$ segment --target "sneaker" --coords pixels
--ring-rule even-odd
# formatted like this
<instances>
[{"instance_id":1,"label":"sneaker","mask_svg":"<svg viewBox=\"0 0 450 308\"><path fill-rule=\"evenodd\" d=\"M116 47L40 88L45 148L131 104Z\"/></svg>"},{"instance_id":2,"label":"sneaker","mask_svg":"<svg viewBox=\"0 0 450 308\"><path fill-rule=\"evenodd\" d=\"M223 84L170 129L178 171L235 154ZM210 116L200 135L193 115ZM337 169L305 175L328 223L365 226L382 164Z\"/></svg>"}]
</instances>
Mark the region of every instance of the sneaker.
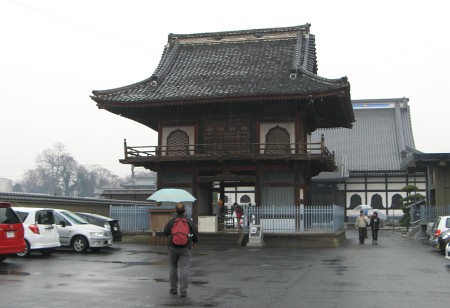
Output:
<instances>
[{"instance_id":1,"label":"sneaker","mask_svg":"<svg viewBox=\"0 0 450 308\"><path fill-rule=\"evenodd\" d=\"M181 292L180 290L180 296L182 297L186 297L187 295L187 294L186 290L182 290Z\"/></svg>"},{"instance_id":2,"label":"sneaker","mask_svg":"<svg viewBox=\"0 0 450 308\"><path fill-rule=\"evenodd\" d=\"M177 294L177 290L175 289L170 289L170 294Z\"/></svg>"}]
</instances>

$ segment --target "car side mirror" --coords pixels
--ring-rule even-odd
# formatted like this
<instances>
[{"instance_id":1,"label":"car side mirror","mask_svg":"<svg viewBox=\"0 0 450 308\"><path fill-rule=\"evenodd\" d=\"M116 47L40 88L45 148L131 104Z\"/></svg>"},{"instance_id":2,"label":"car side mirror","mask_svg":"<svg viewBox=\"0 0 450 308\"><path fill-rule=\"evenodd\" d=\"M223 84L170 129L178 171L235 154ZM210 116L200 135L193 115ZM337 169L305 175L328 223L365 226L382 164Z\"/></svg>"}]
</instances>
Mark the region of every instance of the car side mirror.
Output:
<instances>
[{"instance_id":1,"label":"car side mirror","mask_svg":"<svg viewBox=\"0 0 450 308\"><path fill-rule=\"evenodd\" d=\"M61 221L61 226L64 227L66 227L66 221L64 220Z\"/></svg>"}]
</instances>

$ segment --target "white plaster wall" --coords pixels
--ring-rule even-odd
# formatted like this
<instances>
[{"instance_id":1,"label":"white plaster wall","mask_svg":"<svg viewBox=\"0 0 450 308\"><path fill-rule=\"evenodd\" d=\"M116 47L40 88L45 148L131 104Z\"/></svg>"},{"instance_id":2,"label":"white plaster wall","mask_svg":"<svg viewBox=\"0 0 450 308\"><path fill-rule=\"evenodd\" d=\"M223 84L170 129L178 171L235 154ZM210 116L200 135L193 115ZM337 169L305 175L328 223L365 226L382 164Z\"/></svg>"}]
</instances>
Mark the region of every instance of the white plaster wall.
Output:
<instances>
[{"instance_id":1,"label":"white plaster wall","mask_svg":"<svg viewBox=\"0 0 450 308\"><path fill-rule=\"evenodd\" d=\"M384 184L386 183L368 183L367 186L367 190L385 190L386 185Z\"/></svg>"},{"instance_id":2,"label":"white plaster wall","mask_svg":"<svg viewBox=\"0 0 450 308\"><path fill-rule=\"evenodd\" d=\"M365 186L364 184L348 183L347 186L347 191L352 190L365 190Z\"/></svg>"}]
</instances>

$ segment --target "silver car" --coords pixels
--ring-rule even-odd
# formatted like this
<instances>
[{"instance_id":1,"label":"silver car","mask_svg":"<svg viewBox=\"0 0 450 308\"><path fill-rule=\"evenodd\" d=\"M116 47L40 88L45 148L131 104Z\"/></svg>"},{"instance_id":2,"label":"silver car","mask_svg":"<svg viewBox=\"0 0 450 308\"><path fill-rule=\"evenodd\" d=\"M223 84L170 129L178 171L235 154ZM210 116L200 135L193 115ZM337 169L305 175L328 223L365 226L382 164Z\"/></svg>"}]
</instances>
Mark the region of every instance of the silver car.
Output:
<instances>
[{"instance_id":1,"label":"silver car","mask_svg":"<svg viewBox=\"0 0 450 308\"><path fill-rule=\"evenodd\" d=\"M94 251L98 251L102 248L108 247L112 245L113 239L111 231L105 228L93 225L89 223L74 213L66 210L55 209L55 220L60 239L61 246L69 246L76 252L84 252L89 249Z\"/></svg>"}]
</instances>

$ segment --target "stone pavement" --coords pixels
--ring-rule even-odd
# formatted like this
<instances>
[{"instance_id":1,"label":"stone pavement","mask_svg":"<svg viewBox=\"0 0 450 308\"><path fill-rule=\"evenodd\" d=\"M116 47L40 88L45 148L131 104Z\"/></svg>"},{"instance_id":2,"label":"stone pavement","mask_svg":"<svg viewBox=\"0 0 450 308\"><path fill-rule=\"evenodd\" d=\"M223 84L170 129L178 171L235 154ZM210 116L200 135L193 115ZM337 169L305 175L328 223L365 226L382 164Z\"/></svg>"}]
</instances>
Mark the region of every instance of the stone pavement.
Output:
<instances>
[{"instance_id":1,"label":"stone pavement","mask_svg":"<svg viewBox=\"0 0 450 308\"><path fill-rule=\"evenodd\" d=\"M406 238L403 233L386 230L380 231L379 245L359 245L356 230L349 229L345 244L339 248L277 249L258 247L225 248L201 245L193 251L190 282L187 299L169 293L169 270L166 246L137 243L116 243L112 249L97 253L75 254L69 250L58 251L51 257L45 258L37 254L29 259L10 258L5 264L0 264L0 279L1 307L222 307L425 307L441 307L446 301L448 290L449 261L433 248Z\"/></svg>"}]
</instances>

